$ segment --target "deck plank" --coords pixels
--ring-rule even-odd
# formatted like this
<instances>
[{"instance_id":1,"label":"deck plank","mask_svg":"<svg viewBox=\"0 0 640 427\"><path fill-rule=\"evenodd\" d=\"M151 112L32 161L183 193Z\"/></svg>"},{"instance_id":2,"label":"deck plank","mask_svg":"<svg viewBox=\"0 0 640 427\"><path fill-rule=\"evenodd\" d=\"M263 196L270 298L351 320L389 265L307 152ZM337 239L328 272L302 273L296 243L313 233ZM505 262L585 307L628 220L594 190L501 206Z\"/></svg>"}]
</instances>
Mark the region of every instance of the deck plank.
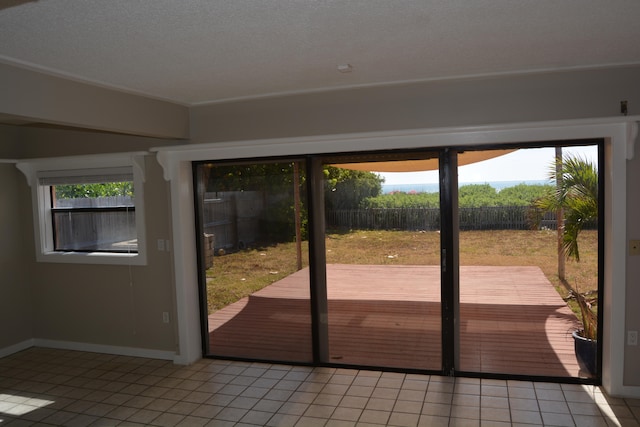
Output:
<instances>
[{"instance_id":1,"label":"deck plank","mask_svg":"<svg viewBox=\"0 0 640 427\"><path fill-rule=\"evenodd\" d=\"M464 371L568 377L579 375L570 332L577 326L577 319L538 267L464 266L460 268L460 369ZM332 264L327 266L329 357L331 362L368 366L436 370L441 366L440 270L438 266L374 265ZM214 355L296 362L311 362L311 324L308 269L303 269L209 316L210 352Z\"/></svg>"}]
</instances>

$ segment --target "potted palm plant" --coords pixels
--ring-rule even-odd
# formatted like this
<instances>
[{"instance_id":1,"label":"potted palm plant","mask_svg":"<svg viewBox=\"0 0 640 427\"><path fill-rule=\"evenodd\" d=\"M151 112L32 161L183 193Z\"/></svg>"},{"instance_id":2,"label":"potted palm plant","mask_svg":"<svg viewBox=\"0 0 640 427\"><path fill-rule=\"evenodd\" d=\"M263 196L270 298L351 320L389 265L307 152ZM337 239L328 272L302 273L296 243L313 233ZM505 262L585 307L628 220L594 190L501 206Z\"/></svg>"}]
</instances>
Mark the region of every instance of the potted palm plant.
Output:
<instances>
[{"instance_id":1,"label":"potted palm plant","mask_svg":"<svg viewBox=\"0 0 640 427\"><path fill-rule=\"evenodd\" d=\"M561 152L550 174L551 180L556 183L554 190L536 202L536 206L546 211L562 212L558 225L561 242L559 246L559 260L564 257L580 262L578 238L585 225L598 220L598 172L594 164L579 156L567 156L563 158ZM572 333L575 343L576 357L581 370L585 373L592 376L596 375L597 365L597 345L598 325L597 316L584 294L580 293L578 285L573 286L569 285L564 276L564 268L559 268L559 278L569 290L570 297L575 299L579 308L582 327Z\"/></svg>"},{"instance_id":2,"label":"potted palm plant","mask_svg":"<svg viewBox=\"0 0 640 427\"><path fill-rule=\"evenodd\" d=\"M582 323L582 329L573 332L572 335L574 339L574 345L576 356L580 369L591 376L597 375L597 317L589 304L583 294L575 291L573 295L576 300L580 308Z\"/></svg>"}]
</instances>

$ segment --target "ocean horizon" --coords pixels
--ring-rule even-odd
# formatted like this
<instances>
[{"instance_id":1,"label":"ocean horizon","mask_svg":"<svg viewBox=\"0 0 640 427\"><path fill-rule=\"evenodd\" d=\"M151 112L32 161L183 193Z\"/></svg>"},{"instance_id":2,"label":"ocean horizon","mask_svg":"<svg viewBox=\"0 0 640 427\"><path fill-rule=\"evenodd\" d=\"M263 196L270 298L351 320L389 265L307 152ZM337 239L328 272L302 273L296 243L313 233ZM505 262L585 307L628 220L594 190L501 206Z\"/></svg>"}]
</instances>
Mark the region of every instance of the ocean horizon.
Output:
<instances>
[{"instance_id":1,"label":"ocean horizon","mask_svg":"<svg viewBox=\"0 0 640 427\"><path fill-rule=\"evenodd\" d=\"M439 191L439 183L416 183L414 184L382 184L382 194L388 194L394 192L401 192L408 193L412 192L419 193L434 193ZM480 185L487 184L499 191L505 188L516 186L520 184L533 185L541 185L550 184L549 180L514 180L512 181L501 181L479 182L470 182L460 183L459 186L472 185Z\"/></svg>"}]
</instances>

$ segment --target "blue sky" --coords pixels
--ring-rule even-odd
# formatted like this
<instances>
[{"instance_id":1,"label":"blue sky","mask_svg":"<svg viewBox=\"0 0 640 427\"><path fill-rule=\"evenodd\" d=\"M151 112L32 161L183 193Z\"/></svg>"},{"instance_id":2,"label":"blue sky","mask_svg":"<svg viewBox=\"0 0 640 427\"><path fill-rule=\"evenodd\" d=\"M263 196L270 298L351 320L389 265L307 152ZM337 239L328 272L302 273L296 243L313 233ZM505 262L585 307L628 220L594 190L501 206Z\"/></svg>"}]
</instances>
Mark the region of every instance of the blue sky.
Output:
<instances>
[{"instance_id":1,"label":"blue sky","mask_svg":"<svg viewBox=\"0 0 640 427\"><path fill-rule=\"evenodd\" d=\"M555 156L555 150L552 146L547 148L521 149L506 155L473 164L459 167L459 183L481 183L501 181L514 181L547 180L549 168L553 163ZM427 172L388 173L379 173L385 177L385 185L420 184L438 183L438 171L429 171ZM562 152L580 155L597 164L597 146L589 146L585 147L564 147Z\"/></svg>"}]
</instances>

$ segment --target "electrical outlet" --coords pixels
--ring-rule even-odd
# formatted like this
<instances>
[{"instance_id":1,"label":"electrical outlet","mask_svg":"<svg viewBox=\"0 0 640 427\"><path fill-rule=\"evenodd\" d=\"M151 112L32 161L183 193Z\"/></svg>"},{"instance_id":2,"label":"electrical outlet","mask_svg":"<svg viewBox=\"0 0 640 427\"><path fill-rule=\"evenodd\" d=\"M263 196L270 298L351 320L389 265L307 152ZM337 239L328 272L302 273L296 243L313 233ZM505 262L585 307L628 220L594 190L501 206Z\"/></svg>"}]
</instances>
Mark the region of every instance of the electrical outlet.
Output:
<instances>
[{"instance_id":1,"label":"electrical outlet","mask_svg":"<svg viewBox=\"0 0 640 427\"><path fill-rule=\"evenodd\" d=\"M638 331L628 331L627 334L627 345L632 346L637 346L638 344Z\"/></svg>"},{"instance_id":2,"label":"electrical outlet","mask_svg":"<svg viewBox=\"0 0 640 427\"><path fill-rule=\"evenodd\" d=\"M164 251L165 249L165 240L163 239L158 239L157 242L157 250L160 251Z\"/></svg>"},{"instance_id":3,"label":"electrical outlet","mask_svg":"<svg viewBox=\"0 0 640 427\"><path fill-rule=\"evenodd\" d=\"M163 323L169 323L170 321L169 314L168 312L164 312L163 311L162 316Z\"/></svg>"}]
</instances>

